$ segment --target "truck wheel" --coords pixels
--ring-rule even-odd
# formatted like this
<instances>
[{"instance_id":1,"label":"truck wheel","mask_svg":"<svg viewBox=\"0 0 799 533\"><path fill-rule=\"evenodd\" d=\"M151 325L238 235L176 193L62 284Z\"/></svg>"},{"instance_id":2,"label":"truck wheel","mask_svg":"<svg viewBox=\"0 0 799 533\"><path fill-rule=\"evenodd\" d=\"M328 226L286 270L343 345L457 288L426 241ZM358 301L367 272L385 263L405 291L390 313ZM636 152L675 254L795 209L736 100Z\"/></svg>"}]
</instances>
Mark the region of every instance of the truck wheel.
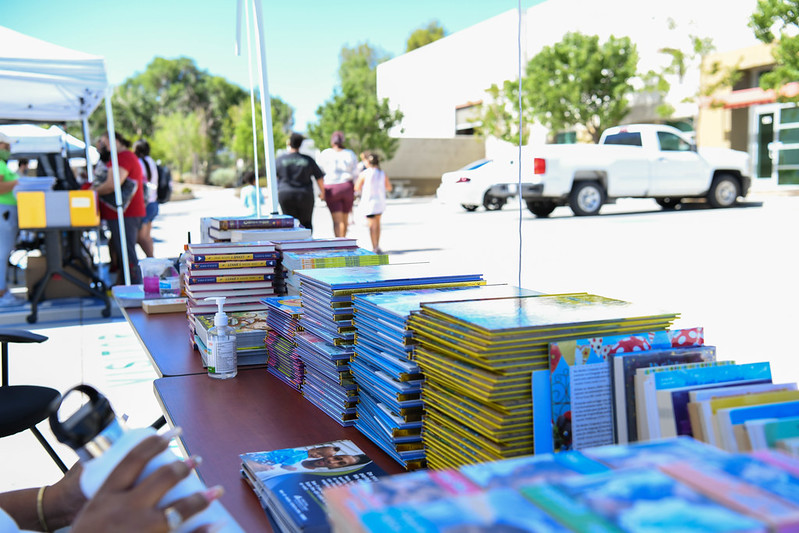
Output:
<instances>
[{"instance_id":1,"label":"truck wheel","mask_svg":"<svg viewBox=\"0 0 799 533\"><path fill-rule=\"evenodd\" d=\"M554 210L556 206L555 202L549 201L531 201L527 200L527 206L529 211L539 218L545 218L549 216Z\"/></svg>"},{"instance_id":2,"label":"truck wheel","mask_svg":"<svg viewBox=\"0 0 799 533\"><path fill-rule=\"evenodd\" d=\"M461 204L461 207L466 210L466 211L471 212L475 211L478 207L477 205L469 204Z\"/></svg>"},{"instance_id":3,"label":"truck wheel","mask_svg":"<svg viewBox=\"0 0 799 533\"><path fill-rule=\"evenodd\" d=\"M506 199L492 195L487 191L484 196L483 203L484 208L488 211L501 210L506 203Z\"/></svg>"},{"instance_id":4,"label":"truck wheel","mask_svg":"<svg viewBox=\"0 0 799 533\"><path fill-rule=\"evenodd\" d=\"M740 193L739 182L732 174L719 174L714 179L707 197L709 204L715 208L730 207L735 204Z\"/></svg>"},{"instance_id":5,"label":"truck wheel","mask_svg":"<svg viewBox=\"0 0 799 533\"><path fill-rule=\"evenodd\" d=\"M605 193L602 187L599 183L591 181L586 181L575 184L569 197L569 205L574 214L578 216L589 216L598 214L600 209L604 202L605 198Z\"/></svg>"},{"instance_id":6,"label":"truck wheel","mask_svg":"<svg viewBox=\"0 0 799 533\"><path fill-rule=\"evenodd\" d=\"M681 198L675 198L667 197L665 198L656 198L657 204L665 210L672 210L679 206L681 202Z\"/></svg>"}]
</instances>

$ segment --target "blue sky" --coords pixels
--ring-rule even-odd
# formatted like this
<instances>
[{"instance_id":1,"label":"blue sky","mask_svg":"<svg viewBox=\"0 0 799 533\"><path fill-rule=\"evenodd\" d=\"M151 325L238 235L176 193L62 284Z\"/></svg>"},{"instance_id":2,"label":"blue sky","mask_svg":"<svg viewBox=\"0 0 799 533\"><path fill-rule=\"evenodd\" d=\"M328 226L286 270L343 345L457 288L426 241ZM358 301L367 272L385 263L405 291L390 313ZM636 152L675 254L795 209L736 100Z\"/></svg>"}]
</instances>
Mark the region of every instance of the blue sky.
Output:
<instances>
[{"instance_id":1,"label":"blue sky","mask_svg":"<svg viewBox=\"0 0 799 533\"><path fill-rule=\"evenodd\" d=\"M127 77L144 70L153 57L192 57L200 68L248 88L246 41L242 41L242 56L234 55L235 23L235 0L140 0L136 2L73 0L68 2L52 0L1 1L2 24L16 31L66 47L105 57L110 83L119 84ZM406 40L413 30L436 18L450 34L518 6L517 0L372 0L284 1L262 0L269 90L295 108L295 128L303 132L308 121L315 121L315 109L328 98L337 82L338 56L342 46L367 42L395 56L404 52ZM523 0L523 10L541 0Z\"/></svg>"}]
</instances>

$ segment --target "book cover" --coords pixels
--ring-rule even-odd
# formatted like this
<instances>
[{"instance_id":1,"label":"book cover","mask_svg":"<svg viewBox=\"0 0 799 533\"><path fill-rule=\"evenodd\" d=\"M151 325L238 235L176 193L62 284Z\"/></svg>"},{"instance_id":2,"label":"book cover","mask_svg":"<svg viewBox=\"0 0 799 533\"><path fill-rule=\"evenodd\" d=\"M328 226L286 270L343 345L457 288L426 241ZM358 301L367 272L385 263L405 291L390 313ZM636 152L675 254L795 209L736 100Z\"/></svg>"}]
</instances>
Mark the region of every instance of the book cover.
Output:
<instances>
[{"instance_id":1,"label":"book cover","mask_svg":"<svg viewBox=\"0 0 799 533\"><path fill-rule=\"evenodd\" d=\"M213 263L233 261L239 262L254 261L269 261L276 260L280 257L280 253L276 251L256 252L246 252L242 251L241 253L231 253L189 254L190 267L199 268L204 268L199 265L206 263Z\"/></svg>"},{"instance_id":2,"label":"book cover","mask_svg":"<svg viewBox=\"0 0 799 533\"><path fill-rule=\"evenodd\" d=\"M241 269L275 267L277 263L276 259L262 259L260 260L223 260L198 262L194 261L189 263L189 272L199 271L216 270Z\"/></svg>"},{"instance_id":3,"label":"book cover","mask_svg":"<svg viewBox=\"0 0 799 533\"><path fill-rule=\"evenodd\" d=\"M677 462L659 466L662 471L726 507L750 516L767 524L772 531L796 531L799 527L799 507L786 501L763 489L746 481L715 468L695 462Z\"/></svg>"},{"instance_id":4,"label":"book cover","mask_svg":"<svg viewBox=\"0 0 799 533\"><path fill-rule=\"evenodd\" d=\"M243 470L253 482L258 491L265 496L266 505L279 521L290 526L291 530L304 531L327 530L327 520L324 488L359 482L373 482L386 474L350 440L339 440L308 446L269 451L245 453L240 455Z\"/></svg>"},{"instance_id":5,"label":"book cover","mask_svg":"<svg viewBox=\"0 0 799 533\"><path fill-rule=\"evenodd\" d=\"M721 444L723 448L736 453L738 448L734 433L734 426L743 424L748 420L763 418L783 418L799 416L799 401L794 400L775 403L768 403L760 405L749 405L738 407L717 409L715 416L717 420Z\"/></svg>"},{"instance_id":6,"label":"book cover","mask_svg":"<svg viewBox=\"0 0 799 533\"><path fill-rule=\"evenodd\" d=\"M222 230L265 228L292 228L295 224L295 219L288 215L271 214L273 215L258 217L254 216L250 217L209 217L209 223L210 227Z\"/></svg>"},{"instance_id":7,"label":"book cover","mask_svg":"<svg viewBox=\"0 0 799 533\"><path fill-rule=\"evenodd\" d=\"M704 344L703 327L672 330L650 331L630 334L602 336L553 342L549 344L550 380L553 393L551 419L553 427L570 428L569 432L557 435L560 449L581 448L615 443L615 435L612 393L611 361L614 357L660 349L700 346ZM578 410L572 408L572 398L589 400L587 405L582 401Z\"/></svg>"},{"instance_id":8,"label":"book cover","mask_svg":"<svg viewBox=\"0 0 799 533\"><path fill-rule=\"evenodd\" d=\"M638 440L637 406L638 400L635 388L635 378L636 372L639 368L662 367L670 365L702 362L715 358L715 350L711 354L700 346L682 348L654 350L638 353L622 353L613 357L613 381L616 423L616 436L619 443L633 442Z\"/></svg>"},{"instance_id":9,"label":"book cover","mask_svg":"<svg viewBox=\"0 0 799 533\"><path fill-rule=\"evenodd\" d=\"M220 284L269 281L274 279L274 274L251 274L247 275L223 275L215 276L209 275L187 276L186 280L189 285L214 284Z\"/></svg>"},{"instance_id":10,"label":"book cover","mask_svg":"<svg viewBox=\"0 0 799 533\"><path fill-rule=\"evenodd\" d=\"M624 469L628 468L649 469L666 463L684 460L695 461L709 461L728 454L716 447L697 441L690 437L680 437L671 439L604 446L583 450L583 454L614 469Z\"/></svg>"},{"instance_id":11,"label":"book cover","mask_svg":"<svg viewBox=\"0 0 799 533\"><path fill-rule=\"evenodd\" d=\"M633 532L748 532L765 532L767 528L764 523L721 505L692 488L657 470L651 469L617 471L589 476L570 477L556 483L536 485L523 489L523 493L540 504L547 503L547 509L557 519L572 522L575 515L569 509L576 504L581 504L619 530ZM577 525L579 531L593 531L582 519ZM552 491L559 493L561 498L551 498ZM570 504L563 506L556 504L565 500Z\"/></svg>"},{"instance_id":12,"label":"book cover","mask_svg":"<svg viewBox=\"0 0 799 533\"><path fill-rule=\"evenodd\" d=\"M319 249L308 251L284 251L283 256L283 266L289 270L296 270L312 268L326 268L352 266L368 266L388 264L389 260L388 255L375 253L363 248L354 248L352 249Z\"/></svg>"},{"instance_id":13,"label":"book cover","mask_svg":"<svg viewBox=\"0 0 799 533\"><path fill-rule=\"evenodd\" d=\"M764 435L765 447L772 449L776 448L778 441L791 438L799 437L799 417L788 417L767 422L761 427Z\"/></svg>"},{"instance_id":14,"label":"book cover","mask_svg":"<svg viewBox=\"0 0 799 533\"><path fill-rule=\"evenodd\" d=\"M332 238L322 238L302 239L286 240L275 242L277 249L282 251L293 250L309 250L325 248L353 248L357 247L357 240L353 238L339 237Z\"/></svg>"},{"instance_id":15,"label":"book cover","mask_svg":"<svg viewBox=\"0 0 799 533\"><path fill-rule=\"evenodd\" d=\"M243 347L255 345L264 345L266 334L269 328L267 324L268 312L264 311L244 311L227 313L230 326L234 328L237 338L237 343L238 347ZM213 327L214 314L199 314L194 316L195 330L197 334L206 345L207 343L207 333L209 329Z\"/></svg>"},{"instance_id":16,"label":"book cover","mask_svg":"<svg viewBox=\"0 0 799 533\"><path fill-rule=\"evenodd\" d=\"M471 281L483 283L481 274L458 274L447 268L437 267L427 264L392 264L376 266L309 269L294 271L304 283L320 286L327 290L353 290L367 286L372 293L381 287L400 286L412 284L449 283Z\"/></svg>"}]
</instances>

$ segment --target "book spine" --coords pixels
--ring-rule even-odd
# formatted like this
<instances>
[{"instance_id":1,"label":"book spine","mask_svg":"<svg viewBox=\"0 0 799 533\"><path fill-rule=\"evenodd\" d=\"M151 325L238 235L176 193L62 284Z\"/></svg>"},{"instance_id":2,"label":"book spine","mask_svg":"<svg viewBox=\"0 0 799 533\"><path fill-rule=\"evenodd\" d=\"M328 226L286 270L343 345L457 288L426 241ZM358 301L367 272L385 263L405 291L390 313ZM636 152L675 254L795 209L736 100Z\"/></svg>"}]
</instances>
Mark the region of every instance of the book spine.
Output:
<instances>
[{"instance_id":1,"label":"book spine","mask_svg":"<svg viewBox=\"0 0 799 533\"><path fill-rule=\"evenodd\" d=\"M621 533L621 530L595 513L583 503L572 499L555 488L543 483L522 488L521 491L524 496L540 508L544 510L558 522L575 532L582 533Z\"/></svg>"},{"instance_id":2,"label":"book spine","mask_svg":"<svg viewBox=\"0 0 799 533\"><path fill-rule=\"evenodd\" d=\"M358 256L348 257L328 258L306 259L301 260L301 269L314 268L327 268L346 267L369 266L388 264L388 256Z\"/></svg>"},{"instance_id":3,"label":"book spine","mask_svg":"<svg viewBox=\"0 0 799 533\"><path fill-rule=\"evenodd\" d=\"M220 254L193 254L192 261L194 263L216 262L225 261L238 261L261 260L278 259L280 254L277 252L255 252L253 253L242 253Z\"/></svg>"},{"instance_id":4,"label":"book spine","mask_svg":"<svg viewBox=\"0 0 799 533\"><path fill-rule=\"evenodd\" d=\"M272 280L275 276L272 274L263 274L259 275L221 276L207 276L187 277L187 280L190 285L199 284L222 283L247 282Z\"/></svg>"},{"instance_id":5,"label":"book spine","mask_svg":"<svg viewBox=\"0 0 799 533\"><path fill-rule=\"evenodd\" d=\"M273 267L276 265L277 261L273 259L267 260L235 261L226 261L204 262L199 263L193 262L189 265L189 270L220 269L233 269L240 268L263 267Z\"/></svg>"},{"instance_id":6,"label":"book spine","mask_svg":"<svg viewBox=\"0 0 799 533\"><path fill-rule=\"evenodd\" d=\"M222 230L245 229L257 229L280 228L290 228L294 227L294 218L280 218L278 219L245 219L223 220L219 220L219 229Z\"/></svg>"}]
</instances>

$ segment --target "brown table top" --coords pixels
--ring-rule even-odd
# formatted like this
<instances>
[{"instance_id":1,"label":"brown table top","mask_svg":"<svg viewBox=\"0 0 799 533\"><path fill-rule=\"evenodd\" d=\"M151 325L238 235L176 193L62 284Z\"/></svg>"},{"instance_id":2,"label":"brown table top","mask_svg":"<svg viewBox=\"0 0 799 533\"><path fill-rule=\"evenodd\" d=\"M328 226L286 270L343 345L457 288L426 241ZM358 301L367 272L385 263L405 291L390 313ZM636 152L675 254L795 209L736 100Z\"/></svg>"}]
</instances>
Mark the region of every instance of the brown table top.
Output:
<instances>
[{"instance_id":1,"label":"brown table top","mask_svg":"<svg viewBox=\"0 0 799 533\"><path fill-rule=\"evenodd\" d=\"M263 369L251 369L230 380L215 380L203 375L190 375L160 378L154 381L155 392L170 425L182 427L182 445L187 454L199 455L204 459L197 471L207 486L221 484L226 491L221 501L246 532L272 531L269 521L252 490L241 477L239 454L302 446L335 440L350 439L388 473L398 473L404 471L402 467L354 428L344 428L308 401L299 393Z\"/></svg>"},{"instance_id":2,"label":"brown table top","mask_svg":"<svg viewBox=\"0 0 799 533\"><path fill-rule=\"evenodd\" d=\"M186 312L180 312L149 315L140 308L121 308L124 315L137 336L159 377L176 376L194 374L206 374L200 354L194 349L190 341L190 332Z\"/></svg>"}]
</instances>

